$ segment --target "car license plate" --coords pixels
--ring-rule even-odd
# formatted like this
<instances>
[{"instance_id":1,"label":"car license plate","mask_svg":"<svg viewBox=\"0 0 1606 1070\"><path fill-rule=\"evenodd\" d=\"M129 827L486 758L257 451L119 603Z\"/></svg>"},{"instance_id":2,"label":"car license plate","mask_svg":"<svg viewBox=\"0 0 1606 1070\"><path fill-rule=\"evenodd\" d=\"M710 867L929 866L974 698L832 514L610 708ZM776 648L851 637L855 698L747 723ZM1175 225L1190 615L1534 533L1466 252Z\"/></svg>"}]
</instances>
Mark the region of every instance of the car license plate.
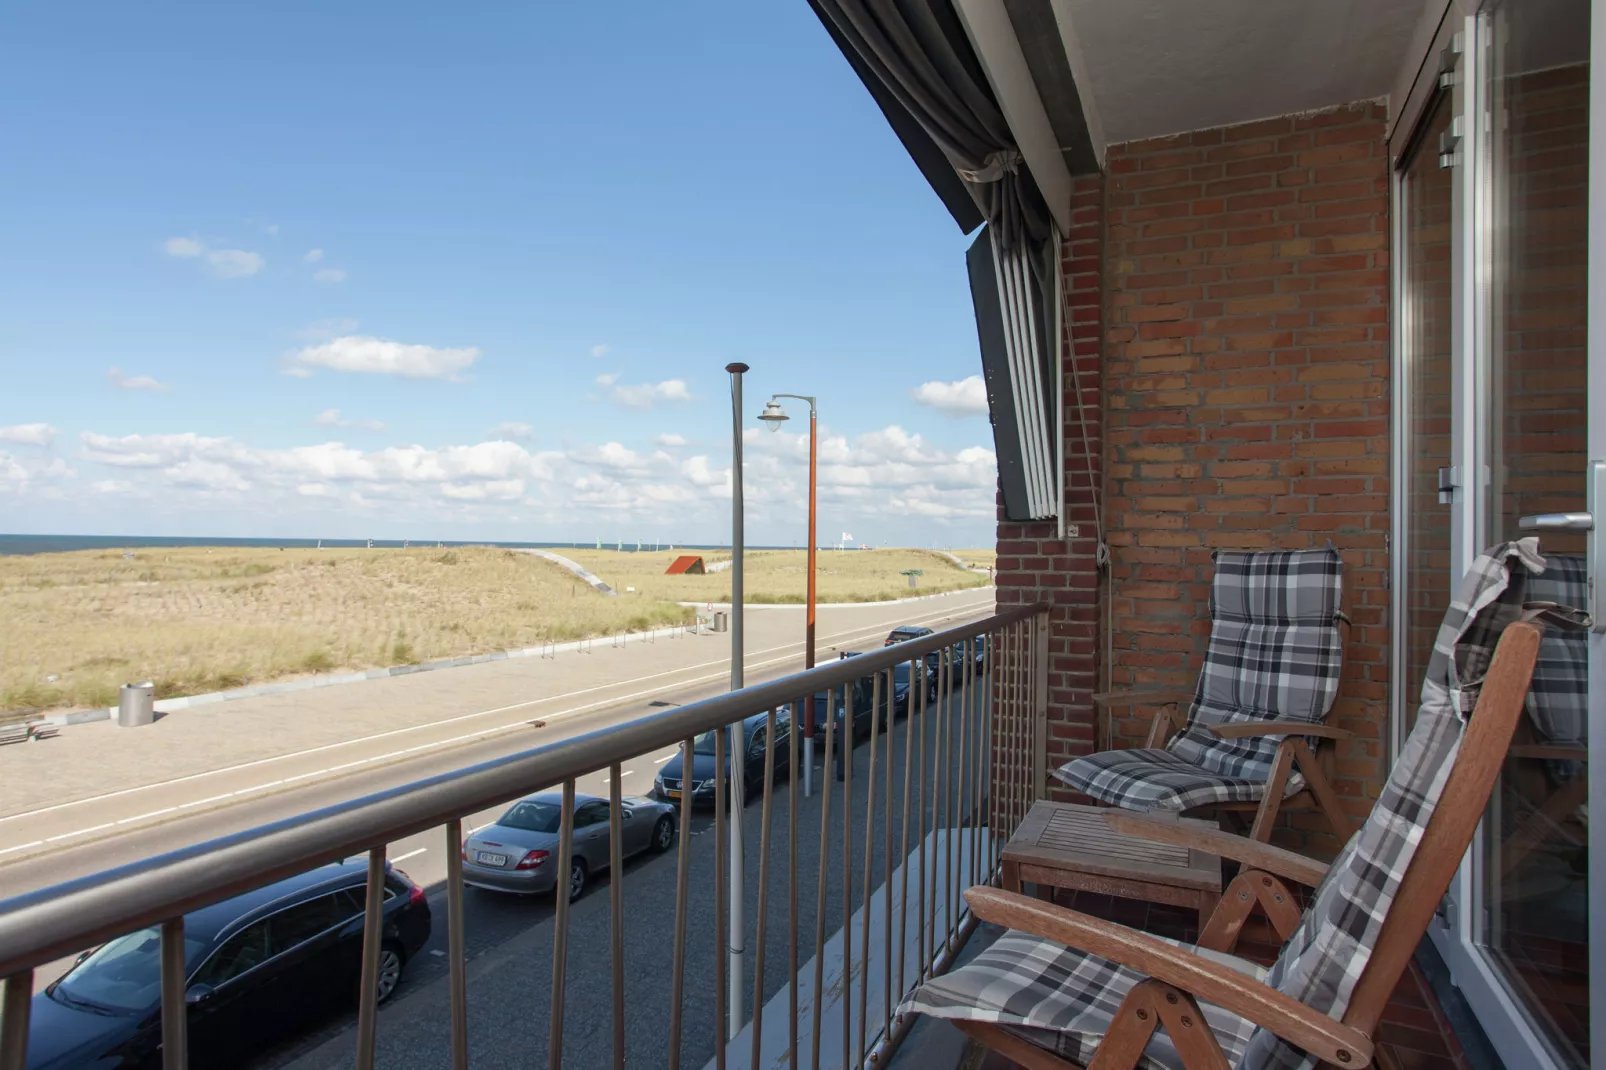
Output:
<instances>
[{"instance_id":1,"label":"car license plate","mask_svg":"<svg viewBox=\"0 0 1606 1070\"><path fill-rule=\"evenodd\" d=\"M481 864L497 866L502 866L506 864L507 858L506 854L502 854L480 851L476 851L476 860Z\"/></svg>"}]
</instances>

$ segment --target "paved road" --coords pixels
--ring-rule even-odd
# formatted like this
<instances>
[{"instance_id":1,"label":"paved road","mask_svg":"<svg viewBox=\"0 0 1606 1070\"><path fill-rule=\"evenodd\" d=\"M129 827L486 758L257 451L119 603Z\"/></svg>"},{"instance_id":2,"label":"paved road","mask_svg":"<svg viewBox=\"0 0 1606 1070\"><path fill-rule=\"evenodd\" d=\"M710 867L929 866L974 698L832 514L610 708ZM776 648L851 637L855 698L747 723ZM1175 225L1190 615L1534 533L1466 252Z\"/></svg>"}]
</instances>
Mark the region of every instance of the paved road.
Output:
<instances>
[{"instance_id":1,"label":"paved road","mask_svg":"<svg viewBox=\"0 0 1606 1070\"><path fill-rule=\"evenodd\" d=\"M772 814L764 999L775 997L789 979L786 938L796 931L801 965L813 957L818 873L827 873L823 931L827 939L842 927L845 873L853 910L861 906L866 827L871 830L871 885L878 890L886 867L888 758L892 773L891 849L894 867L903 856L904 774L909 725L902 719L895 724L891 756L883 733L877 745L874 807L869 796L869 737L859 737L853 749L852 805L848 807L850 860L843 865L843 785L822 769L815 779L831 791L831 809L821 862L821 796L798 801L797 864L789 873L788 787L778 779ZM554 921L552 898L520 898L470 888L466 898L471 1054L475 1067L520 1068L546 1064ZM625 864L625 958L628 1066L666 1066L678 844L670 853ZM566 993L564 1067L611 1067L610 913L608 877L601 877L571 912ZM396 1070L438 1068L447 1062L449 1035L444 886L402 863L415 878L424 879L437 919L427 950L409 967L402 993L380 1013L378 1064ZM715 960L726 944L715 923L713 815L699 811L693 823L682 1067L699 1068L713 1056L716 1035ZM922 812L929 830L941 815L944 827L968 826L975 794L972 780L960 805L954 778L961 759L957 748L945 748L947 796L942 815L933 814L938 716L934 709L924 718L925 790L922 797L918 749L911 779L910 855L915 858ZM249 1070L343 1070L353 1065L354 1013L340 1012L317 1031L263 1055ZM757 918L762 805L756 798L746 809L745 914L750 926L744 972L750 994L757 953L752 927ZM797 929L790 927L787 887L798 888ZM437 832L424 835L430 853L417 859L435 858L445 845ZM960 702L947 704L950 741L960 716ZM959 896L962 883L940 886L936 894ZM935 875L939 863L932 857L925 872Z\"/></svg>"},{"instance_id":2,"label":"paved road","mask_svg":"<svg viewBox=\"0 0 1606 1070\"><path fill-rule=\"evenodd\" d=\"M176 713L145 730L121 730L109 725L78 726L53 740L0 751L0 764L20 754L28 761L6 764L3 790L20 795L16 782L29 782L36 806L0 818L0 897L17 894L466 765L634 719L664 703L680 704L723 692L729 671L721 636L689 638L619 650L601 644L595 655L574 655L571 665L539 660L495 663ZM860 607L822 612L821 658L835 657L834 650L873 646L892 623L920 622L939 627L982 616L992 610L991 590L889 607ZM748 624L749 682L783 676L801 667L801 645L783 640L799 623L795 613L754 611ZM436 831L389 844L390 857L422 884L435 886L445 877L442 834ZM668 750L624 764L623 792L644 794ZM206 739L202 754L229 753L247 760L221 770L197 769L193 735ZM474 701L498 704L463 713L464 701L439 686L459 675ZM103 791L94 794L81 786L85 763L104 763ZM60 776L67 799L39 806L44 788ZM546 686L568 686L563 693L524 702L506 701ZM38 970L37 988L65 969L65 958ZM606 774L594 774L578 790L606 794ZM416 702L398 702L396 684L423 687ZM499 807L464 819L469 828L494 820ZM434 703L445 705L446 720L418 720ZM375 721L417 722L374 732ZM492 945L501 942L495 923L487 923ZM364 698L367 688L384 688L384 694Z\"/></svg>"}]
</instances>

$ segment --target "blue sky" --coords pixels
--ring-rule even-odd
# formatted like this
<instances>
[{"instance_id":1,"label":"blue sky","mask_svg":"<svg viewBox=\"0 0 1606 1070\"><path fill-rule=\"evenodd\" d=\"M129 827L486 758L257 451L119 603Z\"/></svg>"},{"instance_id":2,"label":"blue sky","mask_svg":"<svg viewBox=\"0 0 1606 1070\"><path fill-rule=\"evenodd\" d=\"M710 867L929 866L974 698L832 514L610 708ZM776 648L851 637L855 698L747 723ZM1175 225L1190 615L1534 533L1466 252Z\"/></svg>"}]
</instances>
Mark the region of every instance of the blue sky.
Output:
<instances>
[{"instance_id":1,"label":"blue sky","mask_svg":"<svg viewBox=\"0 0 1606 1070\"><path fill-rule=\"evenodd\" d=\"M37 4L0 18L0 214L0 531L39 532L712 541L729 532L729 405L724 364L746 361L748 426L772 390L819 395L822 415L822 539L848 531L865 543L990 543L994 472L989 424L977 410L979 365L959 233L803 0L780 3L609 3L456 8L391 4ZM803 420L777 436L751 431L747 470L750 539L786 543L802 533Z\"/></svg>"}]
</instances>

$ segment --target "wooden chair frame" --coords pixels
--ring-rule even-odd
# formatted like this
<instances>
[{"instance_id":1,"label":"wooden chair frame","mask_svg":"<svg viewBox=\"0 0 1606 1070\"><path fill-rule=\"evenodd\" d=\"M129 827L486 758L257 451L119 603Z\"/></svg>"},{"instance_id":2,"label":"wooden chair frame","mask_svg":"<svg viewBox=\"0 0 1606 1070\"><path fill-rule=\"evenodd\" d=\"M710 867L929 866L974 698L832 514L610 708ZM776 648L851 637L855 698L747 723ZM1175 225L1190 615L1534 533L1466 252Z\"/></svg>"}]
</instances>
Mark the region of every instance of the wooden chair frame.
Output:
<instances>
[{"instance_id":1,"label":"wooden chair frame","mask_svg":"<svg viewBox=\"0 0 1606 1070\"><path fill-rule=\"evenodd\" d=\"M1220 739L1281 735L1264 794L1259 802L1227 802L1196 808L1236 814L1253 814L1250 836L1262 842L1268 841L1282 809L1319 810L1342 845L1355 831L1327 775L1333 747L1312 749L1306 739L1336 742L1355 738L1352 732L1318 722L1289 721L1237 722L1209 727ZM1144 748L1162 748L1173 733L1181 730L1180 705L1194 701L1196 691L1182 688L1158 688L1103 692L1091 696L1104 721L1104 711L1125 706L1158 705ZM1296 767L1305 779L1305 787L1290 798L1283 798L1288 776ZM1340 612L1341 651L1347 651L1351 631L1349 619Z\"/></svg>"},{"instance_id":2,"label":"wooden chair frame","mask_svg":"<svg viewBox=\"0 0 1606 1070\"><path fill-rule=\"evenodd\" d=\"M1471 842L1510 747L1537 657L1541 628L1522 621L1506 627L1442 795L1398 891L1342 1020L1336 1020L1234 969L1153 936L1031 898L987 887L973 887L964 893L973 912L983 920L1091 953L1146 975L1123 1002L1092 1061L1085 1069L986 1022L953 1020L963 1032L1030 1070L1134 1070L1156 1028L1166 1030L1188 1070L1229 1070L1221 1048L1204 1024L1196 1001L1203 1000L1233 1012L1330 1064L1348 1069L1393 1061L1373 1045L1381 1014ZM1243 866L1202 933L1199 947L1230 952L1246 919L1259 907L1286 940L1300 921L1287 882L1315 887L1325 875L1327 865L1256 840L1111 809L1105 818L1121 832L1214 853Z\"/></svg>"}]
</instances>

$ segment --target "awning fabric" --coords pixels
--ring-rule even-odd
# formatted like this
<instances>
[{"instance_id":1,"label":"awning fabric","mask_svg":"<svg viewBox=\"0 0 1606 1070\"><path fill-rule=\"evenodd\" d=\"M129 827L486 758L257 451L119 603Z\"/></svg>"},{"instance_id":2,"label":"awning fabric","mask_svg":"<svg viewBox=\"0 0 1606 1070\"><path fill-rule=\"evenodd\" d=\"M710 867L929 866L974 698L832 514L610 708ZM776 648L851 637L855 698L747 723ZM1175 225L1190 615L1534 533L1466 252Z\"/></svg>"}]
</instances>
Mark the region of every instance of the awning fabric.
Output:
<instances>
[{"instance_id":1,"label":"awning fabric","mask_svg":"<svg viewBox=\"0 0 1606 1070\"><path fill-rule=\"evenodd\" d=\"M1044 198L1024 165L1010 130L961 23L948 0L808 0L956 221L968 233L985 220L986 225L967 255L1006 517L1012 520L1050 519L1059 515L1057 427L1058 409L1052 372L1058 354L1055 271L1058 241Z\"/></svg>"}]
</instances>

